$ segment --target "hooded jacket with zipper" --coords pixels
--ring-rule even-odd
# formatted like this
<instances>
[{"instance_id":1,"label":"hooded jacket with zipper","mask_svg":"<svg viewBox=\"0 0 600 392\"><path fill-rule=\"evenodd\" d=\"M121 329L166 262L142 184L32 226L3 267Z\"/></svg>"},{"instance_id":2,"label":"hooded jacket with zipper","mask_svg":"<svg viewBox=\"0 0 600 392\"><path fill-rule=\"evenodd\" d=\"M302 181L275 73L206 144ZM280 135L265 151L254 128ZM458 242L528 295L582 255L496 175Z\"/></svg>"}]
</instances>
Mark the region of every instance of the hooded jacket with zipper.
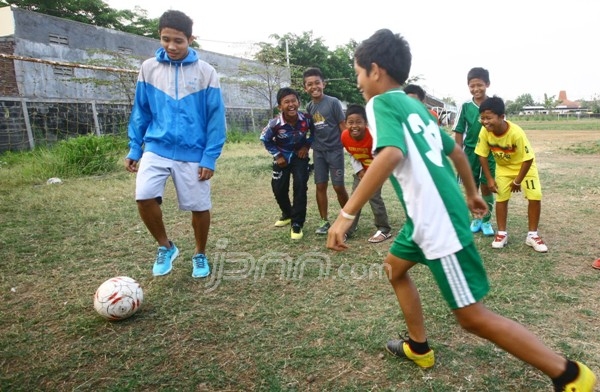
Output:
<instances>
[{"instance_id":1,"label":"hooded jacket with zipper","mask_svg":"<svg viewBox=\"0 0 600 392\"><path fill-rule=\"evenodd\" d=\"M222 97L218 76L214 68L204 61L200 60L196 51L190 48L186 57L182 60L170 60L164 48L159 48L154 57L143 62L138 76L134 102L128 128L129 144L130 150L126 158L139 161L144 151L152 152L160 156L178 161L198 162L199 166L215 170L216 161L221 153L226 137L225 109Z\"/></svg>"}]
</instances>

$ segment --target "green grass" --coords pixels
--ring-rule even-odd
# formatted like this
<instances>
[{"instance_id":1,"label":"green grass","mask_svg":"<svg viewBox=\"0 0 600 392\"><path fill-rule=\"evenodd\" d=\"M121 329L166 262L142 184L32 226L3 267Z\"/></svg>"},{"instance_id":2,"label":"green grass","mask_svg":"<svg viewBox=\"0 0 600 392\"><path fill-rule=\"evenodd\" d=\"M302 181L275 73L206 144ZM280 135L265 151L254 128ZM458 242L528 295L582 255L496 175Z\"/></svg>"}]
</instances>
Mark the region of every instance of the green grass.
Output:
<instances>
[{"instance_id":1,"label":"green grass","mask_svg":"<svg viewBox=\"0 0 600 392\"><path fill-rule=\"evenodd\" d=\"M370 245L366 240L373 233L371 209L364 208L358 231L346 253L327 251L324 238L313 233L318 223L313 183L309 183L309 208L304 240L291 243L288 230L271 227L279 213L270 188L270 158L254 134L246 139L226 144L213 181L213 211L208 253L214 271L209 279L191 279L192 233L189 213L179 212L172 184L168 183L163 208L167 230L182 251L171 274L157 279L150 274L156 246L139 218L134 200L135 177L120 167L100 175L66 176L61 184L45 185L45 175L22 175L33 166L42 166L35 153L0 155L0 189L0 298L4 304L0 311L0 389L4 391L61 390L78 391L448 391L550 391L552 386L545 376L487 342L461 331L442 299L428 270L417 267L411 273L421 293L430 341L437 354L437 365L428 372L385 354L384 342L404 331L404 324L396 299L379 266L391 242ZM527 132L536 151L544 192L540 231L550 248L549 254L537 254L524 244L527 206L523 197L513 197L508 213L512 244L500 251L491 249L489 238L475 236L493 287L484 302L491 309L523 323L551 347L565 355L585 362L598 373L600 369L600 347L598 343L600 304L597 300L600 274L589 266L600 254L596 245L600 234L600 170L597 150L577 147L598 143L597 131L546 131ZM143 285L145 297L141 310L131 318L117 323L104 320L92 308L92 295L103 281L118 274L134 277ZM405 217L388 184L382 189L395 233ZM127 152L122 146L114 157L118 164ZM330 189L330 211L337 211L335 199Z\"/></svg>"},{"instance_id":2,"label":"green grass","mask_svg":"<svg viewBox=\"0 0 600 392\"><path fill-rule=\"evenodd\" d=\"M516 123L525 130L536 130L559 131L584 131L591 130L600 131L600 119L596 118L584 118L578 119L575 117L566 118L562 117L559 121L555 116L512 116L507 119Z\"/></svg>"}]
</instances>

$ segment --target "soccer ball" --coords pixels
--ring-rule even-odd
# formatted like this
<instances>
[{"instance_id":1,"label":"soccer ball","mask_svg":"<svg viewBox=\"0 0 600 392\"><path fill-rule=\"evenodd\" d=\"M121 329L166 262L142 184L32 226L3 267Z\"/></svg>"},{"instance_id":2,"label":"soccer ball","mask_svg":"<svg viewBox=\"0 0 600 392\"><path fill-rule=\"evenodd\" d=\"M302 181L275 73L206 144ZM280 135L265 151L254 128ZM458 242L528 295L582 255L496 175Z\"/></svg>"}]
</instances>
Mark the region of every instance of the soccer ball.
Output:
<instances>
[{"instance_id":1,"label":"soccer ball","mask_svg":"<svg viewBox=\"0 0 600 392\"><path fill-rule=\"evenodd\" d=\"M119 276L107 280L99 286L94 295L94 309L103 317L110 320L122 320L128 318L138 311L142 304L143 300L143 291L139 283L135 280L129 277L123 276Z\"/></svg>"}]
</instances>

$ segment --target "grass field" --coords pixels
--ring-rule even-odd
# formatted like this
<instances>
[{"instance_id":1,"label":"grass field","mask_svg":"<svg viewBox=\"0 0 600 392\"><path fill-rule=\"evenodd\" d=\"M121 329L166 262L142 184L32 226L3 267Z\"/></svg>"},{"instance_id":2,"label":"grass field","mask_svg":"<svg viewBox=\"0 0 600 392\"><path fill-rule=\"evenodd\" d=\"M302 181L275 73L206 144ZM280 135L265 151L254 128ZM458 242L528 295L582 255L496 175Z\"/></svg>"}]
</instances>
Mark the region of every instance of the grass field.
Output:
<instances>
[{"instance_id":1,"label":"grass field","mask_svg":"<svg viewBox=\"0 0 600 392\"><path fill-rule=\"evenodd\" d=\"M190 277L193 245L189 214L178 211L173 188L169 182L163 207L167 229L181 251L171 275L154 279L151 272L156 246L140 220L133 200L134 177L122 171L98 177L66 178L60 186L18 181L5 174L18 175L20 168L0 166L0 294L0 391L545 391L552 390L549 378L490 344L461 330L445 305L427 269L418 267L411 273L421 293L430 342L437 354L437 365L427 372L385 353L384 343L404 331L404 323L392 290L380 266L391 242L370 245L366 240L373 233L371 209L365 207L357 235L349 241L351 248L343 254L326 250L324 237L313 234L318 222L313 183L309 184L309 213L303 241L291 242L288 230L272 227L279 213L270 189L270 157L258 143L226 144L213 181L213 217L208 253L214 271L210 278L197 280ZM509 204L509 226L512 242L503 250L490 249L491 239L476 235L475 241L484 258L492 288L484 302L489 308L526 325L551 347L564 355L585 362L600 376L600 273L589 266L600 254L600 127L555 131L545 122L527 132L536 152L544 194L540 232L551 250L539 255L525 245L527 201L518 195ZM94 312L91 296L107 277L129 275L142 283L146 299L140 312L122 322L107 322ZM405 217L387 182L383 192L395 233ZM330 214L339 211L330 188Z\"/></svg>"}]
</instances>

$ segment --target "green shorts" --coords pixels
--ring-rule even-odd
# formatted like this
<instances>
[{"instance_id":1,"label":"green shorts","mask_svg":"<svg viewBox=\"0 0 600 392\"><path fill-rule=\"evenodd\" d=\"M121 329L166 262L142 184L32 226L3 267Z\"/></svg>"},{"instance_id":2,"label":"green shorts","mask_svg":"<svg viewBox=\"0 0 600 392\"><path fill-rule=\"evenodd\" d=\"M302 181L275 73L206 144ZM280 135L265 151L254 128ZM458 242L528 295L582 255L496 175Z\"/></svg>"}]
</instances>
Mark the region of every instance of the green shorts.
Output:
<instances>
[{"instance_id":1,"label":"green shorts","mask_svg":"<svg viewBox=\"0 0 600 392\"><path fill-rule=\"evenodd\" d=\"M466 155L472 170L473 177L476 185L479 189L480 184L487 184L487 179L481 168L481 164L479 160L479 155L475 154L475 149L471 147L465 146L464 151ZM495 178L496 168L496 162L492 154L488 154L488 163L492 177Z\"/></svg>"},{"instance_id":2,"label":"green shorts","mask_svg":"<svg viewBox=\"0 0 600 392\"><path fill-rule=\"evenodd\" d=\"M434 260L428 260L416 243L404 234L402 230L395 239L390 249L391 254L402 259L427 265L431 271L442 295L451 309L459 309L480 301L489 291L489 283L483 262L473 242L456 253Z\"/></svg>"}]
</instances>

